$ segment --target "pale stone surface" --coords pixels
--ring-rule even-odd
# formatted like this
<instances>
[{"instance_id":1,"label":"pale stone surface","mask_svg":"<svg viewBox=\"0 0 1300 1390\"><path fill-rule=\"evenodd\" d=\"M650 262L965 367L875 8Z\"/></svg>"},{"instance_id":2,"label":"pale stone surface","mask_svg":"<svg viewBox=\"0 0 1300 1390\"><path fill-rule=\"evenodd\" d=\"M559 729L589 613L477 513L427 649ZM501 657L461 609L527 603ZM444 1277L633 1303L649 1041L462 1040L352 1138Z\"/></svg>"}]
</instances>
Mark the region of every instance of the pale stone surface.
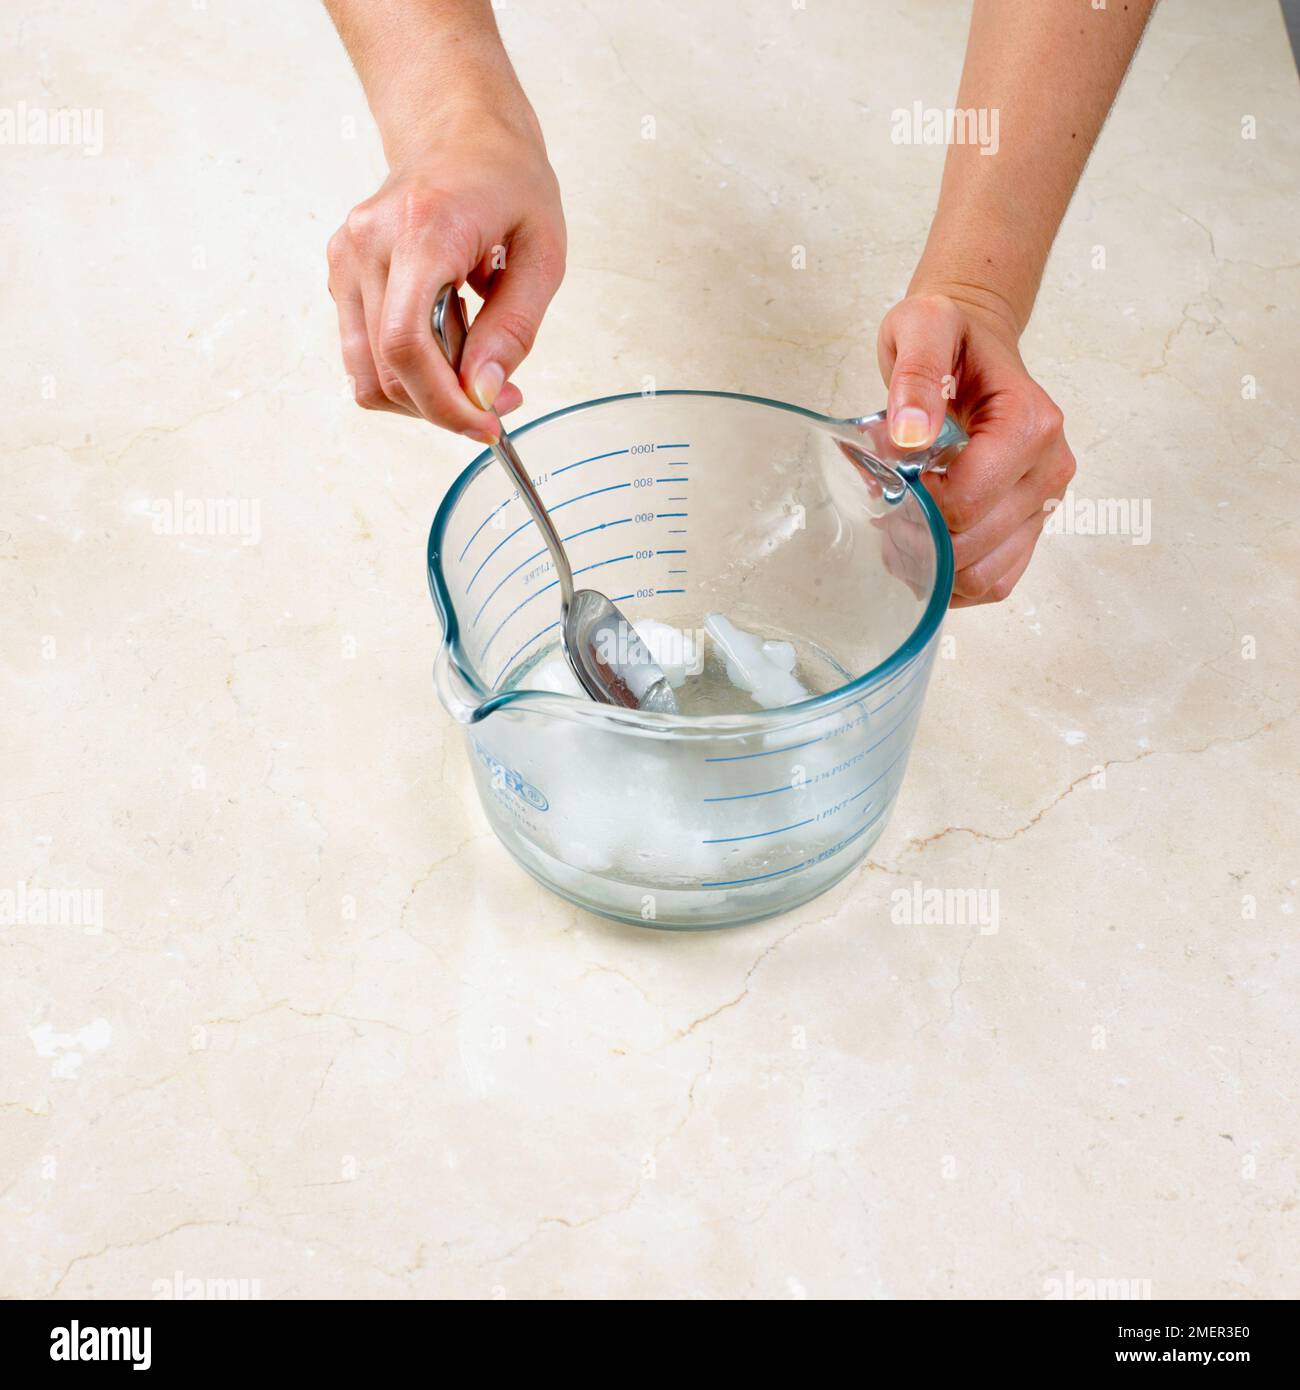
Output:
<instances>
[{"instance_id":1,"label":"pale stone surface","mask_svg":"<svg viewBox=\"0 0 1300 1390\"><path fill-rule=\"evenodd\" d=\"M1180 3L1159 15L1055 250L1025 354L1066 412L1083 497L1150 499L1151 538L1056 536L1006 605L953 616L898 813L870 863L818 902L758 928L694 937L621 929L575 912L521 874L485 831L457 730L436 704L428 673L438 637L421 570L428 521L470 447L407 421L359 413L345 397L322 255L327 235L383 168L358 89L324 16L311 6L14 6L4 17L0 103L102 108L104 149L2 147L4 245L4 833L0 885L102 891L103 927L5 925L0 1052L0 1294L150 1296L156 1281L242 1279L281 1295L1045 1295L1057 1280L1148 1280L1155 1296L1297 1296L1297 864L1296 193L1300 99L1276 4ZM751 391L848 414L880 405L873 327L905 284L931 208L943 151L890 143L893 108L952 103L965 19L950 5L511 3L501 22L547 130L571 219L570 274L522 381L527 414L655 381ZM998 930L890 924L890 893L914 885L998 890ZM258 540L154 534L147 506L174 493L258 502Z\"/></svg>"}]
</instances>

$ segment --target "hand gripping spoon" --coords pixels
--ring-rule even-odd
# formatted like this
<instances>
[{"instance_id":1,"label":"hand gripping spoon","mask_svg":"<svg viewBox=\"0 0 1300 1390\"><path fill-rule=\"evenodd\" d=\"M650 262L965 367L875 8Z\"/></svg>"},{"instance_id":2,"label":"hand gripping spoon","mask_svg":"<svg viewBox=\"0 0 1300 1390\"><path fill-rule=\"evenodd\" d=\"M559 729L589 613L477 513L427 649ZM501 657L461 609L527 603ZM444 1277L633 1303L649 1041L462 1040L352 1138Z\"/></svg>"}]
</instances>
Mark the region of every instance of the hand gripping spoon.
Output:
<instances>
[{"instance_id":1,"label":"hand gripping spoon","mask_svg":"<svg viewBox=\"0 0 1300 1390\"><path fill-rule=\"evenodd\" d=\"M491 446L492 453L511 476L548 549L557 576L561 606L560 627L562 648L573 671L588 696L599 703L663 713L676 713L678 709L671 685L632 625L608 597L592 589L574 590L572 569L560 537L503 425L497 442ZM432 312L432 332L457 377L468 330L463 304L454 284L440 290Z\"/></svg>"}]
</instances>

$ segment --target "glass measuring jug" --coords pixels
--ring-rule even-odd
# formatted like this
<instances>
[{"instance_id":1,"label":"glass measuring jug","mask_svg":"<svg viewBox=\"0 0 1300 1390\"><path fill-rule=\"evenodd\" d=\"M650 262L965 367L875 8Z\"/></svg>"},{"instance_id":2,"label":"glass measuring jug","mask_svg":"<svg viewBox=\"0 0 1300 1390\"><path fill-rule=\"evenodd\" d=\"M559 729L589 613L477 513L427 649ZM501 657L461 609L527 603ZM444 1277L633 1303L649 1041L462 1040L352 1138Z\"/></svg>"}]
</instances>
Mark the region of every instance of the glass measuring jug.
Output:
<instances>
[{"instance_id":1,"label":"glass measuring jug","mask_svg":"<svg viewBox=\"0 0 1300 1390\"><path fill-rule=\"evenodd\" d=\"M479 797L497 836L524 868L549 888L588 910L638 925L685 928L735 925L786 910L824 891L862 859L885 827L903 776L952 582L952 550L945 525L918 478L922 467L944 467L966 440L951 420L929 452L900 456L879 417L839 421L775 401L723 393L662 392L605 398L557 412L521 428L535 485L560 530L577 576L589 572L635 624L650 618L684 632L698 661L707 614L721 613L745 631L793 646L807 699L778 709L670 715L605 706L545 686L559 637L555 579L545 547L513 486L485 451L454 482L435 517L428 544L429 583L445 636L434 667L438 695L465 730Z\"/></svg>"}]
</instances>

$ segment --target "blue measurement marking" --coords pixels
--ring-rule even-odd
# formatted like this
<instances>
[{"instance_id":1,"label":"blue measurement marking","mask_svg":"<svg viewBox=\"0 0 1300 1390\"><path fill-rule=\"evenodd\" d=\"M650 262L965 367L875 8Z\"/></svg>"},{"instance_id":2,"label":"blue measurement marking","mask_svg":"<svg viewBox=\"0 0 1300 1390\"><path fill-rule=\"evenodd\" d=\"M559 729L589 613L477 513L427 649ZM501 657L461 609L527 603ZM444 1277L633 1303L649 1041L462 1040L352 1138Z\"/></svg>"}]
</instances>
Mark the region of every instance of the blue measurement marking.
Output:
<instances>
[{"instance_id":1,"label":"blue measurement marking","mask_svg":"<svg viewBox=\"0 0 1300 1390\"><path fill-rule=\"evenodd\" d=\"M748 835L702 840L702 844L714 844L731 843L769 837L773 835L797 829L812 823L815 817L811 817L805 820L771 830Z\"/></svg>"},{"instance_id":2,"label":"blue measurement marking","mask_svg":"<svg viewBox=\"0 0 1300 1390\"><path fill-rule=\"evenodd\" d=\"M655 552L657 556L676 554L685 554L689 552L684 548L678 548L674 549L660 549Z\"/></svg>"},{"instance_id":3,"label":"blue measurement marking","mask_svg":"<svg viewBox=\"0 0 1300 1390\"><path fill-rule=\"evenodd\" d=\"M480 659L484 658L492 644L507 623L526 605L558 584L559 580L554 580L535 591L514 607L501 621L481 649ZM574 577L594 569L634 558L631 554L627 554L592 563L573 571Z\"/></svg>"},{"instance_id":4,"label":"blue measurement marking","mask_svg":"<svg viewBox=\"0 0 1300 1390\"><path fill-rule=\"evenodd\" d=\"M488 604L505 583L527 565L548 553L545 547L529 556L504 576L486 597L471 623L471 627L476 627ZM560 538L566 544L586 535L619 525L632 523L630 517L600 523Z\"/></svg>"},{"instance_id":5,"label":"blue measurement marking","mask_svg":"<svg viewBox=\"0 0 1300 1390\"><path fill-rule=\"evenodd\" d=\"M819 783L812 781L798 784L789 783L770 789L758 792L704 798L705 803L716 803L759 798L803 789ZM894 758L875 779L853 796L850 801L869 790L887 775L906 753L905 749ZM865 756L865 752L856 756ZM836 771L831 776L838 776ZM822 780L829 781L829 777Z\"/></svg>"},{"instance_id":6,"label":"blue measurement marking","mask_svg":"<svg viewBox=\"0 0 1300 1390\"><path fill-rule=\"evenodd\" d=\"M550 474L552 478L589 463L629 454L631 449L624 448L579 460L555 470ZM458 558L463 560L473 542L494 516L518 496L517 491L497 505L483 520L468 539ZM655 445L656 449L685 449L692 446L685 444L665 444ZM688 466L688 460L667 460L668 466Z\"/></svg>"},{"instance_id":7,"label":"blue measurement marking","mask_svg":"<svg viewBox=\"0 0 1300 1390\"><path fill-rule=\"evenodd\" d=\"M686 535L687 531L686 528L677 528L668 530L668 534L673 535Z\"/></svg>"},{"instance_id":8,"label":"blue measurement marking","mask_svg":"<svg viewBox=\"0 0 1300 1390\"><path fill-rule=\"evenodd\" d=\"M656 514L657 519L672 518L684 518L690 515L686 512L660 512Z\"/></svg>"},{"instance_id":9,"label":"blue measurement marking","mask_svg":"<svg viewBox=\"0 0 1300 1390\"><path fill-rule=\"evenodd\" d=\"M921 706L922 699L918 697L909 707L906 715L882 737L863 751L865 755L875 750L895 734L899 729L904 727L910 719L912 714Z\"/></svg>"},{"instance_id":10,"label":"blue measurement marking","mask_svg":"<svg viewBox=\"0 0 1300 1390\"><path fill-rule=\"evenodd\" d=\"M556 620L545 627L531 637L507 660L494 679L492 688L496 689L502 679L518 657L526 651L538 640L552 630L559 627L559 621Z\"/></svg>"},{"instance_id":11,"label":"blue measurement marking","mask_svg":"<svg viewBox=\"0 0 1300 1390\"><path fill-rule=\"evenodd\" d=\"M906 748L892 762L887 763L886 767L879 777L874 777L859 791L855 791L849 799L854 802L861 796L865 796L877 783L881 783L909 754Z\"/></svg>"},{"instance_id":12,"label":"blue measurement marking","mask_svg":"<svg viewBox=\"0 0 1300 1390\"><path fill-rule=\"evenodd\" d=\"M917 679L926 674L928 667L920 664L906 681L899 685L890 696L867 712L868 717L880 712L902 693L912 685ZM921 661L919 656L902 669L897 675L902 676L914 663ZM868 697L863 696L863 701Z\"/></svg>"},{"instance_id":13,"label":"blue measurement marking","mask_svg":"<svg viewBox=\"0 0 1300 1390\"><path fill-rule=\"evenodd\" d=\"M770 791L752 791L740 796L705 796L705 801L713 802L722 801L753 801L758 796L775 796L784 791L801 791L808 787L815 787L816 783L801 783L772 788ZM884 770L853 794L845 799L844 806L866 794L887 777L908 754L905 748L900 754L884 766ZM831 773L830 777L839 777L839 773ZM825 781L831 781L828 776Z\"/></svg>"},{"instance_id":14,"label":"blue measurement marking","mask_svg":"<svg viewBox=\"0 0 1300 1390\"><path fill-rule=\"evenodd\" d=\"M466 586L466 596L485 566L502 547L533 524L531 517L501 540L488 554L480 564Z\"/></svg>"},{"instance_id":15,"label":"blue measurement marking","mask_svg":"<svg viewBox=\"0 0 1300 1390\"><path fill-rule=\"evenodd\" d=\"M766 790L757 792L716 797L707 797L702 800L708 803L744 800L770 796L776 794L792 791L797 789L796 785L792 783Z\"/></svg>"},{"instance_id":16,"label":"blue measurement marking","mask_svg":"<svg viewBox=\"0 0 1300 1390\"><path fill-rule=\"evenodd\" d=\"M621 449L577 461L554 471L551 477L555 477L591 462L628 454L629 449Z\"/></svg>"},{"instance_id":17,"label":"blue measurement marking","mask_svg":"<svg viewBox=\"0 0 1300 1390\"><path fill-rule=\"evenodd\" d=\"M631 483L624 482L592 490L549 506L547 511L553 513L567 506L594 496L618 490L631 488Z\"/></svg>"},{"instance_id":18,"label":"blue measurement marking","mask_svg":"<svg viewBox=\"0 0 1300 1390\"><path fill-rule=\"evenodd\" d=\"M705 763L731 762L747 760L800 750L841 734L845 731L843 725L826 733L797 744L746 754L704 758ZM868 712L868 717L886 706L923 673L923 669L917 671L884 702ZM857 705L863 703L866 697L853 703Z\"/></svg>"},{"instance_id":19,"label":"blue measurement marking","mask_svg":"<svg viewBox=\"0 0 1300 1390\"><path fill-rule=\"evenodd\" d=\"M797 751L820 742L824 736L819 736L800 743L779 748L742 755L734 755L715 757L708 757L703 760L707 763L715 763L741 761L756 758L776 755L782 753Z\"/></svg>"},{"instance_id":20,"label":"blue measurement marking","mask_svg":"<svg viewBox=\"0 0 1300 1390\"><path fill-rule=\"evenodd\" d=\"M663 483L673 484L684 483L689 483L690 478L679 475L675 475L667 478L657 478L653 481L658 484Z\"/></svg>"},{"instance_id":21,"label":"blue measurement marking","mask_svg":"<svg viewBox=\"0 0 1300 1390\"><path fill-rule=\"evenodd\" d=\"M516 536L534 524L530 516L527 521L504 537L489 553L480 564L466 586L465 591L467 595L486 565L501 548ZM589 491L553 505L547 508L552 515L564 507L593 496L617 490L631 488L631 483L621 483Z\"/></svg>"},{"instance_id":22,"label":"blue measurement marking","mask_svg":"<svg viewBox=\"0 0 1300 1390\"><path fill-rule=\"evenodd\" d=\"M670 569L667 573L671 575L678 574L685 574L689 572L684 569Z\"/></svg>"},{"instance_id":23,"label":"blue measurement marking","mask_svg":"<svg viewBox=\"0 0 1300 1390\"><path fill-rule=\"evenodd\" d=\"M502 509L516 498L512 495L504 500L485 517L470 537L458 558L463 561L468 550L478 535Z\"/></svg>"},{"instance_id":24,"label":"blue measurement marking","mask_svg":"<svg viewBox=\"0 0 1300 1390\"><path fill-rule=\"evenodd\" d=\"M887 805L871 820L836 845L800 863L785 869L734 880L702 882L700 886L704 888L723 888L768 880L790 874L832 857L864 834L883 817L888 807Z\"/></svg>"},{"instance_id":25,"label":"blue measurement marking","mask_svg":"<svg viewBox=\"0 0 1300 1390\"><path fill-rule=\"evenodd\" d=\"M559 620L549 624L531 637L518 648L507 660L498 672L492 683L492 688L496 689L504 676L511 668L514 662L529 649L532 645L549 632L559 627ZM637 596L634 591L618 596L614 597L611 601L617 604Z\"/></svg>"},{"instance_id":26,"label":"blue measurement marking","mask_svg":"<svg viewBox=\"0 0 1300 1390\"><path fill-rule=\"evenodd\" d=\"M654 595L673 594L681 594L687 592L682 588L657 588Z\"/></svg>"},{"instance_id":27,"label":"blue measurement marking","mask_svg":"<svg viewBox=\"0 0 1300 1390\"><path fill-rule=\"evenodd\" d=\"M485 517L469 538L458 558L462 561L473 542L481 532L502 509L518 498L517 491L500 503ZM556 470L550 475L552 478L588 463L629 453L629 449L622 449L580 460ZM535 486L540 485L533 479Z\"/></svg>"},{"instance_id":28,"label":"blue measurement marking","mask_svg":"<svg viewBox=\"0 0 1300 1390\"><path fill-rule=\"evenodd\" d=\"M891 695L879 705L869 711L869 715L877 713L886 707L904 691L921 675L925 673L924 669L917 671Z\"/></svg>"}]
</instances>

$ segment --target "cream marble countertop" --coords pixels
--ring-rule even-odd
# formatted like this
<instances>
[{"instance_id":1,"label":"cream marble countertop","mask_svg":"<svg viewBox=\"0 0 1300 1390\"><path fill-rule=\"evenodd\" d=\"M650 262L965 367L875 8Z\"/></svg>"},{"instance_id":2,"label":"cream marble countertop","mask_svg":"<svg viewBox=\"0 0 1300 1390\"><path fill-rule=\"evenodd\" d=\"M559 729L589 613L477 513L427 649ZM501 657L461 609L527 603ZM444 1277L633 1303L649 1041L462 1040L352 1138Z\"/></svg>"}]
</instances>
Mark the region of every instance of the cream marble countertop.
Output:
<instances>
[{"instance_id":1,"label":"cream marble countertop","mask_svg":"<svg viewBox=\"0 0 1300 1390\"><path fill-rule=\"evenodd\" d=\"M324 15L311 5L15 6L4 15L0 106L102 110L102 149L0 145L6 254L3 449L4 786L0 882L19 921L0 928L0 1295L152 1297L163 1280L240 1280L260 1295L1019 1296L1127 1279L1156 1296L1297 1296L1297 884L1296 204L1300 95L1276 4L1171 3L1158 16L1056 246L1025 355L1066 414L1081 498L1149 501L1150 536L1050 536L1010 602L951 616L898 811L868 864L812 905L755 928L694 936L624 929L574 911L518 871L485 828L461 742L430 687L437 628L425 588L422 551L434 507L471 447L405 420L359 413L346 397L323 264L326 236L383 170L362 97ZM931 211L943 150L890 142L893 109L953 103L965 17L939 0L864 9L846 2L639 5L508 0L500 21L547 131L571 219L569 277L521 379L528 415L639 383L745 390L846 414L880 406L874 325L904 287ZM891 924L890 893L916 884L998 890L998 930ZM257 538L156 534L149 506L175 496L256 503ZM31 891L78 888L103 919L41 926Z\"/></svg>"}]
</instances>

